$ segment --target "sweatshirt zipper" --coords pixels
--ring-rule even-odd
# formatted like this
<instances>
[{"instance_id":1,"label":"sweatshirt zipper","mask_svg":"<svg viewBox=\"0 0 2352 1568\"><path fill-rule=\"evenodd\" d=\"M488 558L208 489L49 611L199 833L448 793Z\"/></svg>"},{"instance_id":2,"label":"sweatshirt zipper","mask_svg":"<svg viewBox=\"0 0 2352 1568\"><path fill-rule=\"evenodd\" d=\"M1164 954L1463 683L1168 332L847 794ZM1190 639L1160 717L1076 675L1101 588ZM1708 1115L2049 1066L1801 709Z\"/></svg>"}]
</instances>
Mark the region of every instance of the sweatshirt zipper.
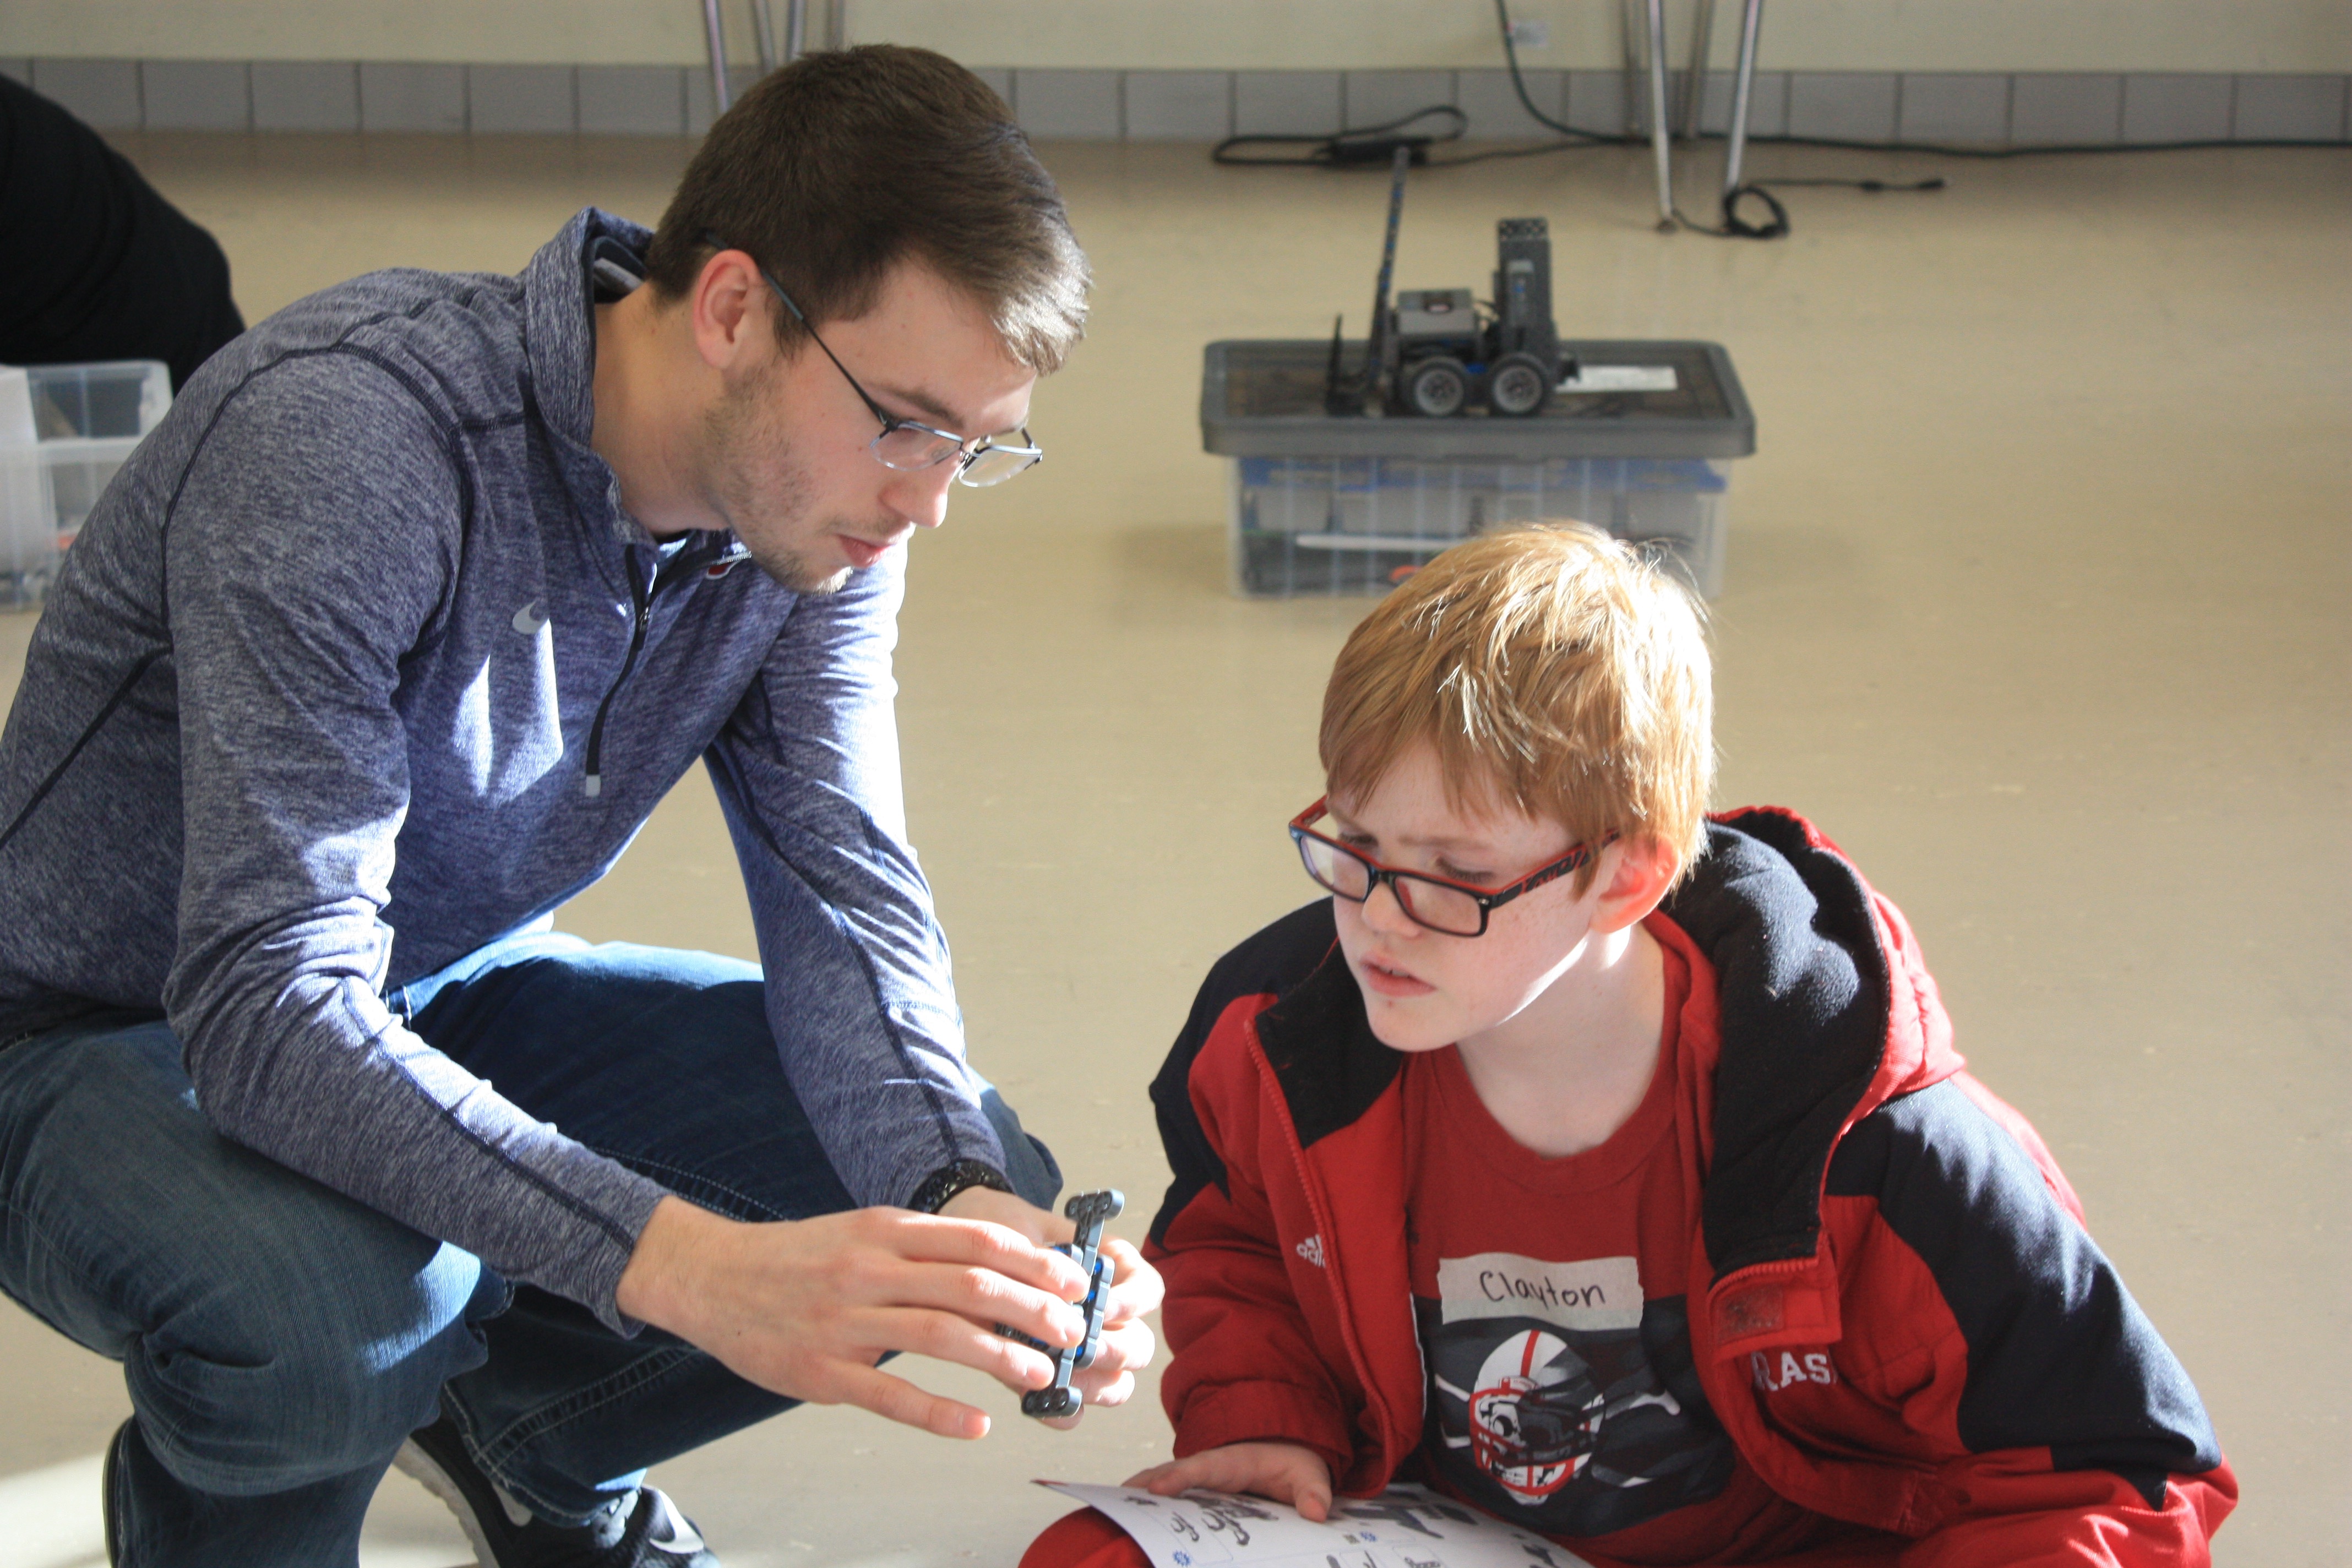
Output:
<instances>
[{"instance_id":1,"label":"sweatshirt zipper","mask_svg":"<svg viewBox=\"0 0 2352 1568\"><path fill-rule=\"evenodd\" d=\"M589 734L584 768L583 794L589 799L600 797L602 787L601 753L604 735L612 705L640 658L650 623L653 602L666 587L692 572L707 568L727 554L730 542L724 542L698 552L684 552L656 569L649 586L633 572L627 574L634 605L631 642L622 668L601 701Z\"/></svg>"}]
</instances>

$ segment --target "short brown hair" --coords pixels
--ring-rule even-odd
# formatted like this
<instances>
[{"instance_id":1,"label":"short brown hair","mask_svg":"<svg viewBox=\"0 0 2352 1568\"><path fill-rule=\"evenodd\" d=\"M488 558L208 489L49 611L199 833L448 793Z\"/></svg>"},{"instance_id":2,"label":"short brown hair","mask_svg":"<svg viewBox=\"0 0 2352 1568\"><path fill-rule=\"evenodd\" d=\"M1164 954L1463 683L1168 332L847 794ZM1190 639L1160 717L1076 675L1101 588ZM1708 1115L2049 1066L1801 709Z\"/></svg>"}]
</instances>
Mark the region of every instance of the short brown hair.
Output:
<instances>
[{"instance_id":1,"label":"short brown hair","mask_svg":"<svg viewBox=\"0 0 2352 1568\"><path fill-rule=\"evenodd\" d=\"M861 316L875 306L885 277L900 260L918 258L980 302L1013 359L1043 375L1059 367L1083 331L1090 275L1057 189L1000 97L962 66L927 49L876 45L809 55L766 76L712 126L663 216L647 257L649 280L664 300L687 296L712 250L706 235L750 252L787 290L813 324ZM788 311L776 311L780 342L796 351L806 331Z\"/></svg>"},{"instance_id":2,"label":"short brown hair","mask_svg":"<svg viewBox=\"0 0 2352 1568\"><path fill-rule=\"evenodd\" d=\"M1327 688L1318 747L1332 796L1346 801L1370 792L1402 753L1420 742L1433 746L1451 804L1474 814L1500 807L1559 823L1578 843L1611 834L1661 842L1687 868L1704 846L1704 816L1714 776L1710 665L1698 607L1682 585L1622 543L1587 527L1531 527L1477 538L1441 552L1377 606L1347 640ZM1574 884L1581 893L1596 868L1588 864Z\"/></svg>"}]
</instances>

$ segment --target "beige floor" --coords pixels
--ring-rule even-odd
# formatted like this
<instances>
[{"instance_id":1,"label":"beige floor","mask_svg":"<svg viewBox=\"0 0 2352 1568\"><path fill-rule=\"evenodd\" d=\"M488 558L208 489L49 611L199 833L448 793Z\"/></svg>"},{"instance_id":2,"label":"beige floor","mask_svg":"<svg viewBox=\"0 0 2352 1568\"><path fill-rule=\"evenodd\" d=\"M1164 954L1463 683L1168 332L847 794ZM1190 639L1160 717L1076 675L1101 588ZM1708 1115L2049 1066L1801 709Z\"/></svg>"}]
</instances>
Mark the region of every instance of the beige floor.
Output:
<instances>
[{"instance_id":1,"label":"beige floor","mask_svg":"<svg viewBox=\"0 0 2352 1568\"><path fill-rule=\"evenodd\" d=\"M1541 211L1555 233L1559 315L1571 334L1711 337L1728 345L1759 416L1760 452L1734 471L1729 578L1716 607L1724 802L1785 801L1812 813L1913 917L1980 1074L2037 1119L2084 1196L2097 1234L2201 1385L2247 1496L2218 1546L2223 1564L2316 1568L2352 1561L2352 1245L2347 1245L2347 782L2351 782L2352 164L2342 153L2200 153L1965 167L1934 197L1795 191L1795 237L1766 246L1650 232L1641 159L1611 152L1420 177L1401 244L1401 283L1483 279L1495 216ZM1049 148L1101 279L1093 340L1035 402L1050 463L1005 491L960 496L955 526L919 544L900 667L910 817L955 944L975 1052L1085 1184L1117 1183L1148 1211L1165 1176L1142 1090L1209 960L1305 893L1279 826L1318 788L1311 734L1321 679L1360 602L1241 603L1223 591L1221 466L1200 454L1195 405L1200 344L1217 336L1313 335L1367 299L1383 194L1378 178L1213 171L1193 148ZM684 153L677 144L182 137L124 144L228 248L248 316L363 268L392 264L509 270L583 202L652 220ZM1070 1437L1035 1431L984 1390L1004 1420L968 1452L838 1412L801 1412L665 1471L732 1565L1006 1563L1058 1504L1021 1483L1036 1475L1115 1480L1165 1445L1156 1411L1098 1414ZM58 1568L96 1555L89 1457L126 1407L111 1367L0 1310L0 1514L16 1521L0 1558ZM752 952L743 903L708 787L697 777L662 810L618 872L566 914L579 931ZM371 1568L435 1568L462 1553L424 1496L395 1478L371 1522ZM15 680L30 620L0 616L0 697ZM1832 156L1764 150L1764 166L1833 167Z\"/></svg>"}]
</instances>

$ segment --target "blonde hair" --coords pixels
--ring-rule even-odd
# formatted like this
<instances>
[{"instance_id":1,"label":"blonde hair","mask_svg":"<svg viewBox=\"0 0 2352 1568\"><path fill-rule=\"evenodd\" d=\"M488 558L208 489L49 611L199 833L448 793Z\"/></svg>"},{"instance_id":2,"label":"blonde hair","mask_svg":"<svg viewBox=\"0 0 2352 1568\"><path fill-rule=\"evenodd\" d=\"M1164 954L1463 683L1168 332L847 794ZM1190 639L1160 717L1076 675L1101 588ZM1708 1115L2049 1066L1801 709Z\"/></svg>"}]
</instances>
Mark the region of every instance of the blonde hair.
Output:
<instances>
[{"instance_id":1,"label":"blonde hair","mask_svg":"<svg viewBox=\"0 0 2352 1568\"><path fill-rule=\"evenodd\" d=\"M1658 841L1679 858L1678 876L1701 852L1714 769L1710 661L1697 605L1682 585L1621 542L1588 527L1530 527L1483 536L1444 551L1413 574L1356 627L1339 656L1326 693L1318 747L1331 796L1360 801L1417 743L1433 747L1453 807L1478 816L1501 808L1560 824L1580 844L1609 835ZM1598 868L1588 864L1573 885L1583 892Z\"/></svg>"}]
</instances>

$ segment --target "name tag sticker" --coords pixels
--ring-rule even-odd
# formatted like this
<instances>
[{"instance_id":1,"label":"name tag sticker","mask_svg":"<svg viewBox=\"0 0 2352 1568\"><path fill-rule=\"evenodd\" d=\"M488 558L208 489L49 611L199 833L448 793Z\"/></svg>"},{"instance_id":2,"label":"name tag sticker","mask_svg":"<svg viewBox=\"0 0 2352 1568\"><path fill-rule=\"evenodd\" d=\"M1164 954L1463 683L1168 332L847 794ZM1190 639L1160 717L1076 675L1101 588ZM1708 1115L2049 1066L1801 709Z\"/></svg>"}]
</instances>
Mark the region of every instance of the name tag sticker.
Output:
<instances>
[{"instance_id":1,"label":"name tag sticker","mask_svg":"<svg viewBox=\"0 0 2352 1568\"><path fill-rule=\"evenodd\" d=\"M1589 1331L1636 1330L1642 1321L1643 1297L1635 1258L1622 1257L1554 1263L1507 1253L1487 1253L1462 1258L1442 1258L1437 1270L1444 1322L1497 1318L1531 1318L1570 1330Z\"/></svg>"}]
</instances>

